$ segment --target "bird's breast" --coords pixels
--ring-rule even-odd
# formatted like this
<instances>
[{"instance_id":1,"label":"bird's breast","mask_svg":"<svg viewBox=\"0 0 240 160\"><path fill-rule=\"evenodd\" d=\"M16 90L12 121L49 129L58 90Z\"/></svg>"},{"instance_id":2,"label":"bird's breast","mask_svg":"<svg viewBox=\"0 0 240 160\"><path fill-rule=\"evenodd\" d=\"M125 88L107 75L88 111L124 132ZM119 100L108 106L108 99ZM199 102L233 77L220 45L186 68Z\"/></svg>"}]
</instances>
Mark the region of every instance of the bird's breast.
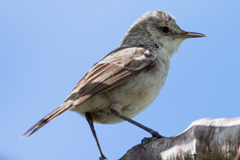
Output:
<instances>
[{"instance_id":1,"label":"bird's breast","mask_svg":"<svg viewBox=\"0 0 240 160\"><path fill-rule=\"evenodd\" d=\"M158 95L165 82L168 72L169 66L165 64L161 61L157 61L154 65L155 65L153 69L151 71L140 74L140 75L133 79L134 83L131 83L130 81L126 83L126 90L128 90L128 92L121 96L126 100L124 100L124 104L122 110L123 114L131 118L135 116L146 109L154 100Z\"/></svg>"}]
</instances>

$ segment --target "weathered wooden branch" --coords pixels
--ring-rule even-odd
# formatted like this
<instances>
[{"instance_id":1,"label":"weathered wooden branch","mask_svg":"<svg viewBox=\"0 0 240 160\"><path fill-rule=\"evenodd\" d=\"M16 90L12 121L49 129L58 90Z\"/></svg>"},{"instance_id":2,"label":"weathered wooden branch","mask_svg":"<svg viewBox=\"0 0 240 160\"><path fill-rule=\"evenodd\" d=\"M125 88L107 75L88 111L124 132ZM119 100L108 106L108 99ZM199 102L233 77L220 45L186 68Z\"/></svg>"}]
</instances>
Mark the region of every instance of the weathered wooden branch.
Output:
<instances>
[{"instance_id":1,"label":"weathered wooden branch","mask_svg":"<svg viewBox=\"0 0 240 160\"><path fill-rule=\"evenodd\" d=\"M239 149L240 143L240 117L236 118L232 118L206 119L202 119L195 121L182 133L176 136L167 138L158 139L147 144L139 144L135 146L126 153L120 160L240 160L240 153Z\"/></svg>"}]
</instances>

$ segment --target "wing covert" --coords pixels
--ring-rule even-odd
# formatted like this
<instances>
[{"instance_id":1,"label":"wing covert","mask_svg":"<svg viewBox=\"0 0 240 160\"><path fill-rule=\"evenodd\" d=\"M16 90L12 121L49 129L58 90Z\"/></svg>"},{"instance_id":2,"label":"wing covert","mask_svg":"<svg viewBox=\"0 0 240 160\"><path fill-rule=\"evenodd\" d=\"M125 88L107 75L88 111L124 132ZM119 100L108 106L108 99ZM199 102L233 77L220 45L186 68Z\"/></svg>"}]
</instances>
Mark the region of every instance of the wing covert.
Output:
<instances>
[{"instance_id":1,"label":"wing covert","mask_svg":"<svg viewBox=\"0 0 240 160\"><path fill-rule=\"evenodd\" d=\"M85 101L87 95L87 99L95 95L110 89L129 80L134 77L138 75L141 71L148 70L156 59L153 53L148 49L141 47L132 47L130 48L125 48L114 51L107 56L92 67L88 73L82 78L72 92L68 97L66 101L71 100L75 100L74 105L77 105L83 102L83 98Z\"/></svg>"}]
</instances>

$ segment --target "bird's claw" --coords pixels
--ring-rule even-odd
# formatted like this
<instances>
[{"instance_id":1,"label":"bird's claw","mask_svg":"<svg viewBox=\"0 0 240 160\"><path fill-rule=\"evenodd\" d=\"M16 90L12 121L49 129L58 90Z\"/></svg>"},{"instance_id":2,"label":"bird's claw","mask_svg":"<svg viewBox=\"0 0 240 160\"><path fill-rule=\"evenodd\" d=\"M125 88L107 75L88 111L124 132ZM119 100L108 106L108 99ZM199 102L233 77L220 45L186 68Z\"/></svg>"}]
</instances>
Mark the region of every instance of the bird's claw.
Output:
<instances>
[{"instance_id":1,"label":"bird's claw","mask_svg":"<svg viewBox=\"0 0 240 160\"><path fill-rule=\"evenodd\" d=\"M108 160L105 156L104 157L100 157L99 160Z\"/></svg>"},{"instance_id":2,"label":"bird's claw","mask_svg":"<svg viewBox=\"0 0 240 160\"><path fill-rule=\"evenodd\" d=\"M157 133L159 132L154 132L153 134L152 132L152 137L146 138L148 137L143 138L141 142L141 144L147 144L158 139L165 138L159 134Z\"/></svg>"}]
</instances>

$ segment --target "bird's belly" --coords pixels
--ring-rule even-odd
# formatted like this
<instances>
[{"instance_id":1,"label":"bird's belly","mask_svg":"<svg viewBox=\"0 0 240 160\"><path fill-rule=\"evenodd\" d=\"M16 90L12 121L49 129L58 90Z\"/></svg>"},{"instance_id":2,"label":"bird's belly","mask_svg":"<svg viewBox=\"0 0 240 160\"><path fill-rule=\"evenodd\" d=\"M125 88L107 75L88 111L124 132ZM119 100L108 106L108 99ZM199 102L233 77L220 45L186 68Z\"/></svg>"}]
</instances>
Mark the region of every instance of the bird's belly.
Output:
<instances>
[{"instance_id":1,"label":"bird's belly","mask_svg":"<svg viewBox=\"0 0 240 160\"><path fill-rule=\"evenodd\" d=\"M94 121L99 123L110 124L122 122L123 120L117 117L111 113L110 108L117 104L118 108L113 108L119 111L124 115L130 118L134 117L138 114L143 111L152 103L159 93L166 80L168 70L163 67L159 70L155 70L147 73L142 73L128 81L120 85L95 96L84 102L80 105L74 108L74 110L84 116L85 112L91 112L94 116Z\"/></svg>"},{"instance_id":2,"label":"bird's belly","mask_svg":"<svg viewBox=\"0 0 240 160\"><path fill-rule=\"evenodd\" d=\"M127 82L130 84L126 84L126 87L125 87L128 92L126 92L120 95L115 95L117 96L119 100L124 100L117 102L123 107L119 109L122 111L122 114L130 118L132 118L146 109L154 100L158 95L161 89L164 84L166 77L162 75L164 74L159 74L155 76L146 74L147 75L142 74L142 75L138 77L134 80L136 82L134 83ZM124 88L121 90L125 90Z\"/></svg>"}]
</instances>

